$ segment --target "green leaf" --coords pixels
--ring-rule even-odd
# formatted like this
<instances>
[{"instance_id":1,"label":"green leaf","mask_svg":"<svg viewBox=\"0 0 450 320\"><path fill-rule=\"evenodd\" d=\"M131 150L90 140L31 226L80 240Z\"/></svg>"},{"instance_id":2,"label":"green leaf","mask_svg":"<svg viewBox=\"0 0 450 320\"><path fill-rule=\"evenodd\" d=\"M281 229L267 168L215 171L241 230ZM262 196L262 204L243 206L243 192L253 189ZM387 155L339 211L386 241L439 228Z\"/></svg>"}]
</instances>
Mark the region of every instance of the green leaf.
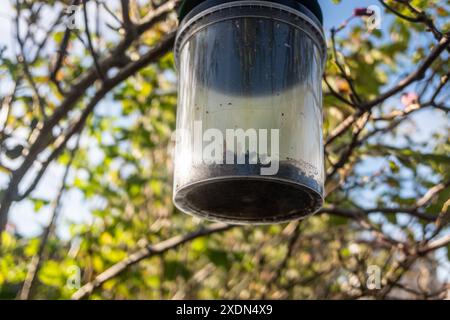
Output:
<instances>
[{"instance_id":1,"label":"green leaf","mask_svg":"<svg viewBox=\"0 0 450 320\"><path fill-rule=\"evenodd\" d=\"M232 265L231 264L229 260L227 252L226 252L222 250L208 249L207 253L206 253L210 261L214 264L219 267L228 268Z\"/></svg>"},{"instance_id":2,"label":"green leaf","mask_svg":"<svg viewBox=\"0 0 450 320\"><path fill-rule=\"evenodd\" d=\"M170 281L170 280L174 280L179 276L183 277L184 279L188 279L191 275L191 273L189 269L182 263L178 261L174 260L168 260L170 261L165 261L164 270L164 278Z\"/></svg>"},{"instance_id":3,"label":"green leaf","mask_svg":"<svg viewBox=\"0 0 450 320\"><path fill-rule=\"evenodd\" d=\"M34 198L30 200L32 200L34 204L34 210L35 212L39 212L42 208L50 203L48 200L40 199L38 199Z\"/></svg>"}]
</instances>

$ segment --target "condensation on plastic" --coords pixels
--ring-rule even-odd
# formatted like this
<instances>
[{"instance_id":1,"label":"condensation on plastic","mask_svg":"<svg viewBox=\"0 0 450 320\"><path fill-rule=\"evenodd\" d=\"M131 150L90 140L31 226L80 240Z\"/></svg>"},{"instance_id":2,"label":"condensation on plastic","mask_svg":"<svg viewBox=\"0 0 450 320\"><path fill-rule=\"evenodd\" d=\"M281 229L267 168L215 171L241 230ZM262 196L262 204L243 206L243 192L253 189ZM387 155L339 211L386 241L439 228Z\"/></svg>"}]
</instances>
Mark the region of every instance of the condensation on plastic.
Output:
<instances>
[{"instance_id":1,"label":"condensation on plastic","mask_svg":"<svg viewBox=\"0 0 450 320\"><path fill-rule=\"evenodd\" d=\"M323 202L324 168L322 136L322 96L321 81L325 56L323 36L320 29L303 14L282 5L262 3L258 1L241 1L239 6L230 4L213 8L192 18L182 26L177 39L176 56L179 75L179 96L177 116L177 130L182 131L184 136L177 144L175 153L174 204L184 212L216 220L238 223L269 223L286 221L307 216L317 211ZM208 129L219 129L225 138L227 129L278 129L280 137L280 169L275 176L260 176L261 165L241 164L200 164L193 162L195 121L201 121L203 132Z\"/></svg>"}]
</instances>

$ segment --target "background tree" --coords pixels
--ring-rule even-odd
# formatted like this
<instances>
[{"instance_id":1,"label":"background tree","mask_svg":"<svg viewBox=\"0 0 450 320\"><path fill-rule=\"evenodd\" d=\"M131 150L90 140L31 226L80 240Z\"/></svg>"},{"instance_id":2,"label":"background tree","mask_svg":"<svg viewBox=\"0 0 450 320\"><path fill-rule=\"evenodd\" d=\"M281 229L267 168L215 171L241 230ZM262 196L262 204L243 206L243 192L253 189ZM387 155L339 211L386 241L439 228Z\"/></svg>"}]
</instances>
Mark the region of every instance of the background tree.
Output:
<instances>
[{"instance_id":1,"label":"background tree","mask_svg":"<svg viewBox=\"0 0 450 320\"><path fill-rule=\"evenodd\" d=\"M410 138L412 115L427 111L448 120L449 104L450 1L380 0L388 28L367 32L365 21L370 18L366 9L356 9L354 15L329 32L329 57L324 78L324 129L327 175L325 207L314 217L284 225L260 227L236 227L199 221L176 211L171 200L172 189L171 134L175 128L176 84L172 50L177 24L176 11L179 1L138 0L42 1L18 0L13 3L15 34L13 44L0 50L0 229L0 298L146 299L159 298L391 298L396 297L443 298L449 288L447 283L434 281L437 267L448 268L447 261L434 253L449 251L450 145L449 131L436 130L424 143ZM33 203L36 213L49 212L49 222L38 237L25 236L16 232L8 217L20 203ZM91 223L73 223L68 240L55 233L62 209L77 210L77 204L64 201L66 194L75 190L82 193L92 215ZM62 171L59 189L50 200L39 192L52 170ZM381 275L381 289L370 286L371 266L378 267ZM424 268L430 273L428 281L419 270Z\"/></svg>"}]
</instances>

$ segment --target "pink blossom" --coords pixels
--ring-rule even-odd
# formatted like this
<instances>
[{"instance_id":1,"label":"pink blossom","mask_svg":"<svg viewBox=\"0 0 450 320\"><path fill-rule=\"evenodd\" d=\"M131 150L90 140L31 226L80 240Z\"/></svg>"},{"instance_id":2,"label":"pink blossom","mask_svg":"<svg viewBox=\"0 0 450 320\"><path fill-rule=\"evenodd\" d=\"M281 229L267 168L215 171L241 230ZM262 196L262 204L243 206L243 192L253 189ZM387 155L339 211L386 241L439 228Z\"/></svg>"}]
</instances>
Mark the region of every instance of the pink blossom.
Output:
<instances>
[{"instance_id":1,"label":"pink blossom","mask_svg":"<svg viewBox=\"0 0 450 320\"><path fill-rule=\"evenodd\" d=\"M373 12L370 9L366 8L357 8L355 9L354 10L354 16L372 16Z\"/></svg>"},{"instance_id":2,"label":"pink blossom","mask_svg":"<svg viewBox=\"0 0 450 320\"><path fill-rule=\"evenodd\" d=\"M417 104L418 102L419 97L418 97L417 93L413 92L407 92L409 93L404 93L401 98L401 101L403 105L407 107L414 104Z\"/></svg>"}]
</instances>

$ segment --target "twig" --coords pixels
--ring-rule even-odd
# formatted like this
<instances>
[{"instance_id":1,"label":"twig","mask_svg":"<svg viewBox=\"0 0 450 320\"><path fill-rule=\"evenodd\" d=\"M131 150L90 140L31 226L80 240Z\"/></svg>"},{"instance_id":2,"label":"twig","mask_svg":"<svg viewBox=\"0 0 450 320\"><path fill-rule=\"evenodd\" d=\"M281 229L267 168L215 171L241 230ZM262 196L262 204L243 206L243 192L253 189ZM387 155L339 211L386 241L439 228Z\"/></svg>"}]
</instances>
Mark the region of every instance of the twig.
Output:
<instances>
[{"instance_id":1,"label":"twig","mask_svg":"<svg viewBox=\"0 0 450 320\"><path fill-rule=\"evenodd\" d=\"M331 31L332 49L333 55L333 59L341 74L348 84L353 95L349 96L355 101L353 101L355 106L359 108L359 106L362 101L360 97L355 88L355 86L353 80L347 73L344 67L339 61L336 44L336 34L338 30L332 27Z\"/></svg>"},{"instance_id":2,"label":"twig","mask_svg":"<svg viewBox=\"0 0 450 320\"><path fill-rule=\"evenodd\" d=\"M69 43L72 30L68 26L65 30L60 46L57 52L57 57L56 62L50 73L50 79L56 86L60 94L64 95L64 92L58 79L58 74L63 64L64 59L67 54L67 50ZM73 6L79 4L79 0L72 0L71 5ZM71 17L76 13L72 11L68 17Z\"/></svg>"},{"instance_id":3,"label":"twig","mask_svg":"<svg viewBox=\"0 0 450 320\"><path fill-rule=\"evenodd\" d=\"M78 138L75 147L70 152L70 159L66 166L59 191L54 202L50 222L42 234L37 254L33 256L28 268L28 272L19 295L19 299L23 300L27 300L32 297L38 274L44 258L46 246L61 211L61 203L66 187L68 176L77 150L79 145L81 133Z\"/></svg>"},{"instance_id":4,"label":"twig","mask_svg":"<svg viewBox=\"0 0 450 320\"><path fill-rule=\"evenodd\" d=\"M87 0L83 0L83 8L84 18L85 28L85 32L87 39L89 49L94 62L95 68L99 79L101 79L104 81L106 80L105 75L102 70L98 61L97 53L95 51L92 40L90 32L87 9Z\"/></svg>"}]
</instances>

